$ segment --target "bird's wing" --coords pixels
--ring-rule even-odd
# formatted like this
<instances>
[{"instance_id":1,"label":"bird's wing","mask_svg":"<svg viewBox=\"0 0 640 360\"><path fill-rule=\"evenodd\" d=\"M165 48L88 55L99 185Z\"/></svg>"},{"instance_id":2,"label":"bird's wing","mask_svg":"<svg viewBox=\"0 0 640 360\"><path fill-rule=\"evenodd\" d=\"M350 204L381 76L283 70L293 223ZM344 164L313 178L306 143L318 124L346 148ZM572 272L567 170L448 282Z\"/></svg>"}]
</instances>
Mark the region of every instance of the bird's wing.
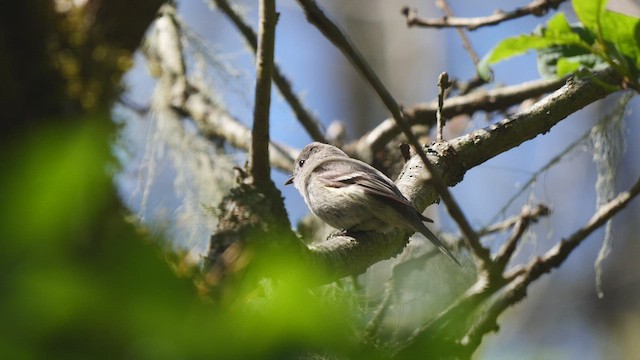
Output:
<instances>
[{"instance_id":1,"label":"bird's wing","mask_svg":"<svg viewBox=\"0 0 640 360\"><path fill-rule=\"evenodd\" d=\"M437 237L419 220L432 222L432 220L425 217L419 212L413 204L408 201L393 182L387 177L376 169L367 164L357 160L348 158L327 158L318 164L313 170L317 177L325 186L337 188L342 188L352 186L356 186L363 190L368 194L382 201L386 204L394 208L398 213L402 214L415 229L424 235L449 258L458 265L461 266L459 262Z\"/></svg>"},{"instance_id":2,"label":"bird's wing","mask_svg":"<svg viewBox=\"0 0 640 360\"><path fill-rule=\"evenodd\" d=\"M415 212L419 216L421 220L432 222L432 220L425 217L420 214L412 203L408 201L393 182L389 178L379 171L371 166L358 160L347 158L328 158L319 164L314 170L320 180L326 186L338 188L349 186L355 186L361 189L366 193L382 201L396 209L400 214L407 214L408 211Z\"/></svg>"}]
</instances>

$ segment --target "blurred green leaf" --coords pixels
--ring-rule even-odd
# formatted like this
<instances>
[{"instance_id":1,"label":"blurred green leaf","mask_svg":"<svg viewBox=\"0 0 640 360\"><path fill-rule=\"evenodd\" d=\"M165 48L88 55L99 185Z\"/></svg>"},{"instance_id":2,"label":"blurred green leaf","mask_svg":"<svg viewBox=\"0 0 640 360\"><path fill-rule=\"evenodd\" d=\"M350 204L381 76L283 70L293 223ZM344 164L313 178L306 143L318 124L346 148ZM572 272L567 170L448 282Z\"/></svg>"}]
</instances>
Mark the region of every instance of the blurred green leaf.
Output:
<instances>
[{"instance_id":1,"label":"blurred green leaf","mask_svg":"<svg viewBox=\"0 0 640 360\"><path fill-rule=\"evenodd\" d=\"M346 305L340 302L328 302L310 292L309 285L318 282L316 273L292 255L282 251L272 254L263 249L251 270L255 274L239 280L224 299L213 302L199 295L193 277L178 277L166 260L180 261L180 254L163 245L160 239L148 239L123 219L125 214L115 194L110 177L106 170L111 158L108 141L111 131L105 118L56 123L14 143L2 156L11 160L10 171L3 173L0 180L4 209L0 222L5 233L0 246L0 263L4 264L0 277L0 306L3 316L0 326L0 358L114 358L159 359L192 358L279 358L302 354L312 349L322 352L348 354L356 351L352 317ZM262 274L272 274L272 280L250 281ZM199 274L195 269L184 274Z\"/></svg>"},{"instance_id":2,"label":"blurred green leaf","mask_svg":"<svg viewBox=\"0 0 640 360\"><path fill-rule=\"evenodd\" d=\"M574 10L578 18L584 27L588 29L591 33L596 34L600 33L600 25L601 15L605 10L608 0L573 0L572 3Z\"/></svg>"},{"instance_id":3,"label":"blurred green leaf","mask_svg":"<svg viewBox=\"0 0 640 360\"><path fill-rule=\"evenodd\" d=\"M608 66L602 59L592 54L584 54L580 55L566 57L560 57L557 62L555 72L557 77L565 76L576 72L581 68L585 68L597 70L598 69L602 69Z\"/></svg>"},{"instance_id":4,"label":"blurred green leaf","mask_svg":"<svg viewBox=\"0 0 640 360\"><path fill-rule=\"evenodd\" d=\"M614 49L617 51L611 56L615 58L623 64L628 61L627 67L635 74L634 77L638 77L640 66L640 19L617 13L610 11L604 11L601 18L602 28L602 37L607 42L609 50Z\"/></svg>"}]
</instances>

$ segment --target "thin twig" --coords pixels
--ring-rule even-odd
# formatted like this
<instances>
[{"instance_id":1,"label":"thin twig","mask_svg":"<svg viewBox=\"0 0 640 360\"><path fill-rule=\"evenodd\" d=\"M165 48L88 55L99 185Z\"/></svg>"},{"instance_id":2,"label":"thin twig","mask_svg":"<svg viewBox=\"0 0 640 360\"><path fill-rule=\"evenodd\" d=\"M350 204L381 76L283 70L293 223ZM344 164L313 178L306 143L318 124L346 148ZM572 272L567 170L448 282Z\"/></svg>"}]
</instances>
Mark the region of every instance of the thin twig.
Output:
<instances>
[{"instance_id":1,"label":"thin twig","mask_svg":"<svg viewBox=\"0 0 640 360\"><path fill-rule=\"evenodd\" d=\"M277 15L275 9L275 0L260 0L260 7L259 32L259 41L256 56L256 74L257 78L256 82L255 95L254 118L252 132L252 144L250 154L251 161L250 166L251 175L255 184L260 187L270 183L269 140L269 116L271 97L271 81L273 70L273 64L275 41L275 30L277 19Z\"/></svg>"},{"instance_id":2,"label":"thin twig","mask_svg":"<svg viewBox=\"0 0 640 360\"><path fill-rule=\"evenodd\" d=\"M440 74L438 81L438 108L436 113L437 131L437 136L436 138L438 142L444 141L443 136L443 132L444 122L442 118L442 111L446 89L452 85L449 81L448 75L447 71Z\"/></svg>"},{"instance_id":3,"label":"thin twig","mask_svg":"<svg viewBox=\"0 0 640 360\"><path fill-rule=\"evenodd\" d=\"M502 214L506 212L511 205L523 192L525 190L533 184L541 174L547 171L552 167L557 164L574 149L583 143L589 136L591 132L591 129L589 129L555 156L533 174L531 176L521 187L519 191L512 196L496 213L492 221L494 221Z\"/></svg>"},{"instance_id":4,"label":"thin twig","mask_svg":"<svg viewBox=\"0 0 640 360\"><path fill-rule=\"evenodd\" d=\"M575 248L579 245L592 233L630 203L634 198L640 194L640 177L628 191L620 193L616 198L599 208L587 223L567 238L560 241L543 256L532 260L526 267L523 273L519 268L520 276L514 277L514 282L510 284L505 292L500 295L484 313L483 319L476 322L474 326L463 339L463 343L471 352L479 346L483 336L494 329L498 316L508 308L516 304L526 296L526 289L530 284L544 274L561 265L569 256ZM511 273L505 275L511 277Z\"/></svg>"},{"instance_id":5,"label":"thin twig","mask_svg":"<svg viewBox=\"0 0 640 360\"><path fill-rule=\"evenodd\" d=\"M529 15L533 15L538 17L543 16L551 9L557 9L559 5L567 0L536 0L524 6L508 12L498 10L492 15L484 17L463 18L455 17L444 17L437 19L426 19L420 18L417 14L417 10L407 7L402 8L402 14L406 17L407 26L411 27L413 26L433 28L465 28L468 30L474 30L481 27L495 25L505 21L523 17Z\"/></svg>"},{"instance_id":6,"label":"thin twig","mask_svg":"<svg viewBox=\"0 0 640 360\"><path fill-rule=\"evenodd\" d=\"M464 29L462 28L456 28L456 30L463 43L463 47L470 57L475 68L480 61L480 59L477 53L474 49ZM459 95L464 95L481 86L486 84L486 80L478 74L476 68L476 74L473 79L465 83L459 87ZM446 0L437 0L436 4L445 14L449 18L453 17L453 12Z\"/></svg>"},{"instance_id":7,"label":"thin twig","mask_svg":"<svg viewBox=\"0 0 640 360\"><path fill-rule=\"evenodd\" d=\"M438 336L447 336L452 344L456 341L455 335L450 331L445 331L450 326L461 326L464 322L468 321L469 314L474 310L496 291L500 289L504 284L495 284L491 288L480 278L464 296L458 299L446 309L437 315L426 324L416 329L406 342L398 346L394 357L405 358L415 358L417 354L423 354L427 351L431 352L436 351L433 345L438 343ZM434 357L432 353L428 353L432 357ZM441 348L443 343L439 343Z\"/></svg>"},{"instance_id":8,"label":"thin twig","mask_svg":"<svg viewBox=\"0 0 640 360\"><path fill-rule=\"evenodd\" d=\"M468 37L463 28L456 28L457 31L460 37L463 42L463 46L471 58L474 65L478 64L480 60L479 56L473 48ZM436 4L445 14L449 18L453 18L453 13L451 9L446 0L437 0Z\"/></svg>"},{"instance_id":9,"label":"thin twig","mask_svg":"<svg viewBox=\"0 0 640 360\"><path fill-rule=\"evenodd\" d=\"M305 12L308 20L320 30L349 60L352 64L365 78L373 88L391 113L394 119L403 132L407 139L423 162L431 176L431 183L444 201L448 211L460 227L462 232L467 238L468 244L474 255L478 268L484 271L489 271L490 256L489 251L480 243L479 238L449 191L444 181L436 168L429 160L404 117L400 107L361 54L346 36L324 13L313 0L298 0Z\"/></svg>"},{"instance_id":10,"label":"thin twig","mask_svg":"<svg viewBox=\"0 0 640 360\"><path fill-rule=\"evenodd\" d=\"M297 118L308 133L315 141L327 143L327 140L321 128L319 120L305 106L302 101L294 92L290 82L280 69L278 65L274 63L273 76L273 80L278 89L290 106ZM211 0L231 21L241 33L254 53L257 51L257 36L251 27L245 20L240 13L233 9L227 0Z\"/></svg>"},{"instance_id":11,"label":"thin twig","mask_svg":"<svg viewBox=\"0 0 640 360\"><path fill-rule=\"evenodd\" d=\"M534 259L525 268L518 267L503 276L502 280L491 284L483 283L481 279L460 299L425 325L417 329L407 342L400 347L396 355L408 355L419 349L428 347L436 341L437 336L445 333L451 343L464 346L463 351L470 355L479 345L483 335L497 328L497 317L509 307L514 305L526 296L526 291L529 285L543 274L550 272L552 268L560 266L577 246L593 232L626 206L635 197L640 193L640 178L629 191L619 194L615 199L601 207L583 227L566 239L561 241L546 253L543 257ZM474 310L487 299L506 286L506 290L495 296L490 306L481 313L480 318L473 322L473 326L459 337L449 326L459 327L457 320L468 320Z\"/></svg>"},{"instance_id":12,"label":"thin twig","mask_svg":"<svg viewBox=\"0 0 640 360\"><path fill-rule=\"evenodd\" d=\"M465 82L456 81L454 85L455 85L457 90L458 90L457 95L465 95L470 93L476 89L488 83L487 81L476 72L476 75L471 79Z\"/></svg>"},{"instance_id":13,"label":"thin twig","mask_svg":"<svg viewBox=\"0 0 640 360\"><path fill-rule=\"evenodd\" d=\"M234 118L223 109L216 105L215 101L209 97L210 91L203 91L191 84L187 82L187 97L184 103L173 109L188 117L192 118L199 132L204 136L210 139L222 139L230 145L236 148L249 152L251 147L251 130L238 119ZM293 169L293 163L299 152L300 151L283 144L271 141L269 147L269 158L272 165L277 169L290 174Z\"/></svg>"},{"instance_id":14,"label":"thin twig","mask_svg":"<svg viewBox=\"0 0 640 360\"><path fill-rule=\"evenodd\" d=\"M628 205L631 200L640 194L640 177L629 190L621 193L612 200L601 206L584 226L575 232L569 237L561 241L548 251L542 258L533 261L528 265L527 280L529 283L542 275L561 265L568 257L573 250L578 246L594 231L604 224L617 213Z\"/></svg>"},{"instance_id":15,"label":"thin twig","mask_svg":"<svg viewBox=\"0 0 640 360\"><path fill-rule=\"evenodd\" d=\"M359 51L346 35L327 17L314 0L298 0L305 12L308 21L321 31L329 41L330 41L342 52L355 68L369 83L376 92L384 104L391 113L394 119L402 119L402 113L400 107Z\"/></svg>"},{"instance_id":16,"label":"thin twig","mask_svg":"<svg viewBox=\"0 0 640 360\"><path fill-rule=\"evenodd\" d=\"M523 235L530 223L529 219L523 216L515 225L514 229L510 236L500 249L496 255L495 260L496 267L497 267L502 271L506 266L511 257L515 250L519 240Z\"/></svg>"},{"instance_id":17,"label":"thin twig","mask_svg":"<svg viewBox=\"0 0 640 360\"><path fill-rule=\"evenodd\" d=\"M485 236L494 233L507 230L516 224L523 216L523 215L529 217L533 222L537 221L540 217L547 216L551 213L551 209L547 206L543 204L539 204L532 208L527 207L528 211L524 212L524 210L519 214L479 230L478 231L479 236Z\"/></svg>"},{"instance_id":18,"label":"thin twig","mask_svg":"<svg viewBox=\"0 0 640 360\"><path fill-rule=\"evenodd\" d=\"M381 302L373 313L372 317L367 324L364 330L362 335L363 341L368 343L372 342L375 338L385 317L392 302L393 297L395 290L395 284L392 275L387 282L385 288L384 294Z\"/></svg>"},{"instance_id":19,"label":"thin twig","mask_svg":"<svg viewBox=\"0 0 640 360\"><path fill-rule=\"evenodd\" d=\"M436 255L440 251L434 248L433 251L429 251L424 255L416 257L411 257L411 252L405 251L395 260L388 279L385 285L385 289L382 300L374 312L365 329L362 337L364 342L373 342L378 332L384 318L388 312L390 306L391 306L394 295L397 291L396 285L401 282L402 274L406 272L406 267L420 267L415 265L416 262L422 263L426 259Z\"/></svg>"},{"instance_id":20,"label":"thin twig","mask_svg":"<svg viewBox=\"0 0 640 360\"><path fill-rule=\"evenodd\" d=\"M531 208L528 206L524 206L520 214L520 218L516 223L514 228L510 236L500 249L497 252L494 258L494 261L496 265L501 272L505 269L514 252L516 249L518 242L531 223L537 220L541 216L548 216L550 213L550 208L540 205L536 208Z\"/></svg>"},{"instance_id":21,"label":"thin twig","mask_svg":"<svg viewBox=\"0 0 640 360\"><path fill-rule=\"evenodd\" d=\"M490 254L489 250L482 245L479 237L473 229L455 200L449 191L436 167L423 155L422 160L429 171L431 178L431 183L434 187L444 202L449 213L459 226L467 241L467 245L471 250L476 262L476 267L480 273L486 273L490 270L491 264Z\"/></svg>"}]
</instances>

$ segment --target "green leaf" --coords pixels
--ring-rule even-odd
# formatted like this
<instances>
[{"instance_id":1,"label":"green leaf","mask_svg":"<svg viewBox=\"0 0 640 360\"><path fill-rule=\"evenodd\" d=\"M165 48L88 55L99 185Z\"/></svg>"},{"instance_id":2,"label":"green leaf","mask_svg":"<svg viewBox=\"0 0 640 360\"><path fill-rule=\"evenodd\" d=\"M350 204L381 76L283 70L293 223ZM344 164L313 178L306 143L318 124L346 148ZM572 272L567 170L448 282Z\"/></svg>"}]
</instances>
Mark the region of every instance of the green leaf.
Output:
<instances>
[{"instance_id":1,"label":"green leaf","mask_svg":"<svg viewBox=\"0 0 640 360\"><path fill-rule=\"evenodd\" d=\"M573 0L572 3L574 10L578 18L584 26L586 28L593 33L596 34L600 33L600 24L601 16L605 9L608 0Z\"/></svg>"},{"instance_id":2,"label":"green leaf","mask_svg":"<svg viewBox=\"0 0 640 360\"><path fill-rule=\"evenodd\" d=\"M0 325L0 357L4 359L111 359L124 358L147 359L267 359L299 357L301 349L324 349L345 358L355 358L355 350L362 358L373 358L372 354L362 354L362 350L348 333L355 325L354 312L345 301L324 302L309 291L309 285L318 283L318 268L309 266L297 253L273 247L268 254L261 247L245 276L226 280L218 301L200 296L194 284L201 290L209 289L207 274L201 274L186 254L175 254L171 248L162 246L161 240L141 236L131 224L125 221L111 178L105 170L111 160L109 141L113 130L108 119L104 116L77 119L51 120L50 125L32 129L29 134L6 142L0 156L8 171L0 172L0 197L3 201L0 219L3 238L0 242L0 307L2 314ZM252 278L278 273L270 289L258 287ZM173 272L167 263L170 259L175 263ZM272 236L276 240L280 235L273 231Z\"/></svg>"},{"instance_id":3,"label":"green leaf","mask_svg":"<svg viewBox=\"0 0 640 360\"><path fill-rule=\"evenodd\" d=\"M485 61L486 58L480 61L477 65L476 70L477 74L484 80L488 82L492 82L493 80L493 72L487 61Z\"/></svg>"},{"instance_id":4,"label":"green leaf","mask_svg":"<svg viewBox=\"0 0 640 360\"><path fill-rule=\"evenodd\" d=\"M603 67L607 65L602 59L595 55L587 52L581 48L573 46L557 46L544 49L538 50L537 61L538 70L542 77L548 79L560 77L564 76L576 70L582 66L588 68L592 68L601 66Z\"/></svg>"},{"instance_id":5,"label":"green leaf","mask_svg":"<svg viewBox=\"0 0 640 360\"><path fill-rule=\"evenodd\" d=\"M563 57L558 60L556 66L556 76L561 77L569 74L574 73L581 68L586 68L594 70L604 69L609 65L599 57L593 54L584 54L571 57Z\"/></svg>"},{"instance_id":6,"label":"green leaf","mask_svg":"<svg viewBox=\"0 0 640 360\"><path fill-rule=\"evenodd\" d=\"M581 42L575 42L580 45L558 45L543 49L538 50L537 62L538 70L543 78L555 78L564 76L582 67L592 69L600 69L608 66L605 60L592 52L591 48L595 41L593 34L583 27L574 25L569 25L572 32L579 36Z\"/></svg>"},{"instance_id":7,"label":"green leaf","mask_svg":"<svg viewBox=\"0 0 640 360\"><path fill-rule=\"evenodd\" d=\"M612 53L613 57L622 62L622 57L626 58L626 61L632 64L636 71L640 66L640 19L606 10L602 15L601 23L602 29L602 37L607 43L607 50L615 49L618 53Z\"/></svg>"},{"instance_id":8,"label":"green leaf","mask_svg":"<svg viewBox=\"0 0 640 360\"><path fill-rule=\"evenodd\" d=\"M554 37L568 35L573 31L571 26L564 15L564 13L557 13L548 20L545 31L548 32L547 37L553 35Z\"/></svg>"},{"instance_id":9,"label":"green leaf","mask_svg":"<svg viewBox=\"0 0 640 360\"><path fill-rule=\"evenodd\" d=\"M588 36L581 34L568 23L563 13L557 13L547 22L547 27L539 29L531 35L521 35L503 40L488 54L482 59L478 66L478 73L482 76L486 73L490 64L494 64L506 59L523 54L531 50L539 50L551 48L555 46L572 46L578 49L586 49L579 53L585 53L590 46L587 40ZM552 62L555 66L556 59Z\"/></svg>"},{"instance_id":10,"label":"green leaf","mask_svg":"<svg viewBox=\"0 0 640 360\"><path fill-rule=\"evenodd\" d=\"M566 58L560 58L557 63L556 69L556 75L559 77L572 73L576 72L582 65L579 61L573 61Z\"/></svg>"},{"instance_id":11,"label":"green leaf","mask_svg":"<svg viewBox=\"0 0 640 360\"><path fill-rule=\"evenodd\" d=\"M545 48L554 45L554 42L550 39L535 35L519 35L519 36L508 38L499 43L490 53L486 58L486 61L491 64L494 64L506 59L523 54L530 50Z\"/></svg>"},{"instance_id":12,"label":"green leaf","mask_svg":"<svg viewBox=\"0 0 640 360\"><path fill-rule=\"evenodd\" d=\"M606 10L607 0L572 0L573 6L578 17L585 27L597 38L601 48L609 58L614 60L618 65L618 70L629 76L636 77L640 74L639 67L640 69L640 19Z\"/></svg>"}]
</instances>

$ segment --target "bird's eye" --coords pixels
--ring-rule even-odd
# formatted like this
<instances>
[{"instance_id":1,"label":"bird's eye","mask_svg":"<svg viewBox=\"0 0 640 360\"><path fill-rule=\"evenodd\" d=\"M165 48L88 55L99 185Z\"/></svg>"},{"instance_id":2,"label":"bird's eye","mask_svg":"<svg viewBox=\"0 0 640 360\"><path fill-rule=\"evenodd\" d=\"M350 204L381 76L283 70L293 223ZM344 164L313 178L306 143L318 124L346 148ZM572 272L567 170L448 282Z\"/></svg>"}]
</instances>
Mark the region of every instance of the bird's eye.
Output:
<instances>
[{"instance_id":1,"label":"bird's eye","mask_svg":"<svg viewBox=\"0 0 640 360\"><path fill-rule=\"evenodd\" d=\"M298 161L300 162L298 163L299 167L302 167L304 165L305 161L304 159Z\"/></svg>"}]
</instances>

